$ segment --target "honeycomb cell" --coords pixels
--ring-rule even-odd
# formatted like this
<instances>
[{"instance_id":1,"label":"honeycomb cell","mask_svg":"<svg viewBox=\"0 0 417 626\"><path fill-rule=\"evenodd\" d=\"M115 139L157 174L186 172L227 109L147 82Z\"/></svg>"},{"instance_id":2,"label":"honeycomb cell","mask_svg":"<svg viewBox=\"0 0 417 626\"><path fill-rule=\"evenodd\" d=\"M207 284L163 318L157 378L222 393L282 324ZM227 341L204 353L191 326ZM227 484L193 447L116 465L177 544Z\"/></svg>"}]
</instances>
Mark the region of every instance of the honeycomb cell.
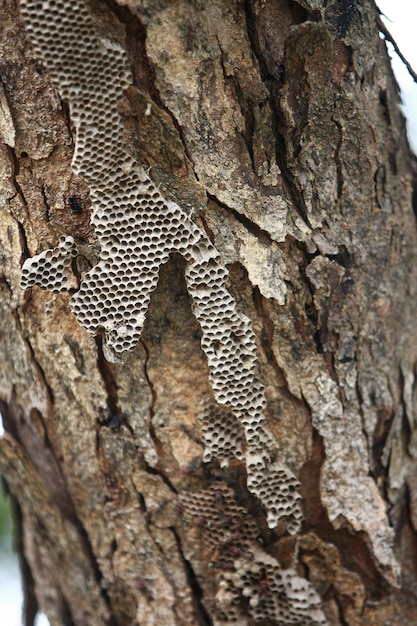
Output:
<instances>
[{"instance_id":1,"label":"honeycomb cell","mask_svg":"<svg viewBox=\"0 0 417 626\"><path fill-rule=\"evenodd\" d=\"M22 266L21 287L23 290L37 285L44 289L56 293L68 291L74 280L74 275L71 269L71 264L77 253L76 245L74 239L70 236L61 238L57 247L52 250L47 250L26 260Z\"/></svg>"},{"instance_id":2,"label":"honeycomb cell","mask_svg":"<svg viewBox=\"0 0 417 626\"><path fill-rule=\"evenodd\" d=\"M243 459L242 449L244 438L244 431L233 412L226 407L220 405L210 398L205 398L202 402L198 417L202 426L203 441L205 450L203 458L203 461L208 462L214 457L219 458L221 467L226 467L232 458Z\"/></svg>"},{"instance_id":3,"label":"honeycomb cell","mask_svg":"<svg viewBox=\"0 0 417 626\"><path fill-rule=\"evenodd\" d=\"M185 277L194 312L202 331L201 345L208 362L210 382L214 397L210 406L202 409L203 436L206 445L205 460L217 456L223 466L233 458L246 462L249 490L260 499L266 510L268 523L273 527L283 520L290 532L297 532L300 525L301 513L296 480L289 470L271 461L269 452L276 449L276 443L269 434L265 416L266 403L263 387L257 376L257 348L251 321L240 313L227 287L228 273L217 251L205 234L193 223L178 205L165 199L144 170L124 149L123 123L118 107L125 90L132 82L129 60L123 45L92 12L89 1L75 0L71 2L20 0L21 13L36 53L40 55L63 99L68 101L75 130L75 147L72 163L74 173L81 175L89 186L92 203L92 223L101 248L99 262L81 277L80 287L70 300L71 311L90 334L105 333L103 345L106 358L111 361L122 361L126 352L134 349L140 337L151 296L157 285L160 268L174 251L181 253L186 261ZM73 240L67 237L53 250L44 252L26 261L22 269L22 289L37 285L55 291L64 291L68 286L68 272L76 250ZM257 457L262 458L260 465L252 461Z\"/></svg>"},{"instance_id":4,"label":"honeycomb cell","mask_svg":"<svg viewBox=\"0 0 417 626\"><path fill-rule=\"evenodd\" d=\"M219 568L233 569L237 555L245 554L247 558L251 558L252 545L255 545L258 532L255 522L244 514L244 510L238 506L234 498L233 492L224 482L214 482L209 489L195 493L186 493L181 496L181 501L184 507L184 515L193 523L201 527L204 541L212 552L212 562L217 564Z\"/></svg>"},{"instance_id":5,"label":"honeycomb cell","mask_svg":"<svg viewBox=\"0 0 417 626\"><path fill-rule=\"evenodd\" d=\"M257 526L244 509L237 505L232 490L222 482L216 482L207 490L186 494L181 497L185 518L190 522L199 527L204 542L212 553L211 562L218 572L218 588L213 606L219 624L227 624L231 622L243 623L247 604L252 618L263 623L267 620L280 625L296 624L300 626L324 626L327 622L320 608L320 598L309 582L298 576L294 568L282 569L277 560L259 547Z\"/></svg>"},{"instance_id":6,"label":"honeycomb cell","mask_svg":"<svg viewBox=\"0 0 417 626\"><path fill-rule=\"evenodd\" d=\"M269 527L274 528L281 522L286 522L287 530L292 534L296 534L300 529L302 521L301 500L299 493L299 484L289 469L278 463L269 463L267 459L261 459L248 455L247 462L248 479L247 484L249 490L260 499L267 512L267 520Z\"/></svg>"}]
</instances>

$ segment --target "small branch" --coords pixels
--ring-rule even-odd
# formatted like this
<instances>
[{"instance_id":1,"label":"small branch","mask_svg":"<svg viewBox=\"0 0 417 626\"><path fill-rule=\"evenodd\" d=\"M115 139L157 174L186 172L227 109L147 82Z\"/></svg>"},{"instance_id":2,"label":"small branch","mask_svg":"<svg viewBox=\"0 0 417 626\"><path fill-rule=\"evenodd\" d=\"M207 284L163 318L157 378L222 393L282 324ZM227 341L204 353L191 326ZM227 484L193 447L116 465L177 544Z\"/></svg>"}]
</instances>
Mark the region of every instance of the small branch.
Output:
<instances>
[{"instance_id":1,"label":"small branch","mask_svg":"<svg viewBox=\"0 0 417 626\"><path fill-rule=\"evenodd\" d=\"M417 73L413 69L411 65L404 56L401 52L396 42L386 26L379 15L377 18L377 24L380 31L384 36L386 41L387 39L393 46L395 51L407 69L409 73L413 79L416 84L417 82Z\"/></svg>"}]
</instances>

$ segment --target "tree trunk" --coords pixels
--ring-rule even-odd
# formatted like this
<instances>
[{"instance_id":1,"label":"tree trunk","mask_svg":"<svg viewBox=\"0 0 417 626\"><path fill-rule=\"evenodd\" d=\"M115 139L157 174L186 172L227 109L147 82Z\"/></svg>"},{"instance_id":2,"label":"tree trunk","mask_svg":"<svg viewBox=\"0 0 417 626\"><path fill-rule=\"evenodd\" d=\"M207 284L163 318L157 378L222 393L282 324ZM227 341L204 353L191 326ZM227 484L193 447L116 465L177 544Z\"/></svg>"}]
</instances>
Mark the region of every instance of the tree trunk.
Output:
<instances>
[{"instance_id":1,"label":"tree trunk","mask_svg":"<svg viewBox=\"0 0 417 626\"><path fill-rule=\"evenodd\" d=\"M417 512L415 379L417 371L417 235L413 189L414 162L407 144L397 90L378 28L378 11L371 0L118 0L65 1L0 0L0 141L1 330L0 405L6 433L0 440L0 468L17 503L26 598L25 625L32 625L39 607L54 626L260 624L417 625Z\"/></svg>"}]
</instances>

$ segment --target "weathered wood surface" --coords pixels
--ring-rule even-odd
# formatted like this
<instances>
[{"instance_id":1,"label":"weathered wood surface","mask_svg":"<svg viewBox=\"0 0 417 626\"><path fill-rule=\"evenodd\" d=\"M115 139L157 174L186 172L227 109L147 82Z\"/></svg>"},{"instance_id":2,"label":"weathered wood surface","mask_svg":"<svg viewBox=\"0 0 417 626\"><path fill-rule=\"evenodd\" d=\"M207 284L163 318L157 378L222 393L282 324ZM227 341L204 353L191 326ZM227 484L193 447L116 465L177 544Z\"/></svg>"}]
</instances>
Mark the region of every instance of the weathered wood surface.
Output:
<instances>
[{"instance_id":1,"label":"weathered wood surface","mask_svg":"<svg viewBox=\"0 0 417 626\"><path fill-rule=\"evenodd\" d=\"M74 235L94 264L95 234L89 225L90 203L86 182L71 173L73 142L69 112L26 36L15 0L0 0L0 290L0 405L7 435L0 439L0 469L18 503L27 586L27 624L39 605L54 626L222 624L221 583L237 566L221 559L224 542L216 549L209 540L208 520L190 517L180 497L214 488L228 513L227 486L258 532L258 551L309 580L320 596L328 624L417 625L417 515L415 382L417 349L417 232L413 204L413 161L408 148L395 85L383 42L379 38L373 2L271 0L179 2L126 1L101 3L126 30L126 49L132 61L134 81L120 106L128 146L168 198L178 202L208 234L230 269L230 290L243 313L251 319L257 337L259 365L268 403L267 424L277 443L277 455L300 478L304 517L303 529L296 537L267 528L264 507L246 491L245 465L237 460L223 469L215 459L203 464L202 428L197 416L201 400L210 392L208 368L184 279L184 260L174 255L164 268L152 298L140 343L124 364L109 364L103 357L100 341L87 333L69 311L69 296L35 288L23 294L19 286L23 259L55 245L62 234ZM235 624L255 624L243 595ZM244 550L242 533L229 539L238 560ZM260 596L270 594L257 580ZM308 614L297 623L310 624Z\"/></svg>"}]
</instances>

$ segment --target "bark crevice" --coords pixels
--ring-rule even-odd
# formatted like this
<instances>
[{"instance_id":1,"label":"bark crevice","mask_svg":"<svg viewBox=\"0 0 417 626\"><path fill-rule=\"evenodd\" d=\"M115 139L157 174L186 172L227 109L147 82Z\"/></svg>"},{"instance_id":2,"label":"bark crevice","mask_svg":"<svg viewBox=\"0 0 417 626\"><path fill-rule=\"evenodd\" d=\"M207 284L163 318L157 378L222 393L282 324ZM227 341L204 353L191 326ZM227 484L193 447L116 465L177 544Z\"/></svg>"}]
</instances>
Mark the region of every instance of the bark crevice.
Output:
<instances>
[{"instance_id":1,"label":"bark crevice","mask_svg":"<svg viewBox=\"0 0 417 626\"><path fill-rule=\"evenodd\" d=\"M148 94L154 103L170 117L171 121L177 132L186 156L191 164L193 164L192 155L188 147L184 132L173 111L165 105L157 87L155 70L149 57L146 48L146 43L147 35L146 28L140 18L126 6L121 6L114 0L106 0L106 3L110 10L125 27L126 31L126 40L128 52L132 61L132 70L135 87Z\"/></svg>"},{"instance_id":2,"label":"bark crevice","mask_svg":"<svg viewBox=\"0 0 417 626\"><path fill-rule=\"evenodd\" d=\"M192 591L193 603L198 626L213 626L213 621L203 603L204 594L197 577L193 569L191 562L186 558L181 544L181 540L177 530L173 527L171 527L171 531L175 539L180 556L182 560L188 583Z\"/></svg>"},{"instance_id":3,"label":"bark crevice","mask_svg":"<svg viewBox=\"0 0 417 626\"><path fill-rule=\"evenodd\" d=\"M267 230L263 229L257 224L251 220L244 214L229 206L213 195L206 193L209 200L229 213L250 233L256 237L262 243L270 244L275 241Z\"/></svg>"}]
</instances>

